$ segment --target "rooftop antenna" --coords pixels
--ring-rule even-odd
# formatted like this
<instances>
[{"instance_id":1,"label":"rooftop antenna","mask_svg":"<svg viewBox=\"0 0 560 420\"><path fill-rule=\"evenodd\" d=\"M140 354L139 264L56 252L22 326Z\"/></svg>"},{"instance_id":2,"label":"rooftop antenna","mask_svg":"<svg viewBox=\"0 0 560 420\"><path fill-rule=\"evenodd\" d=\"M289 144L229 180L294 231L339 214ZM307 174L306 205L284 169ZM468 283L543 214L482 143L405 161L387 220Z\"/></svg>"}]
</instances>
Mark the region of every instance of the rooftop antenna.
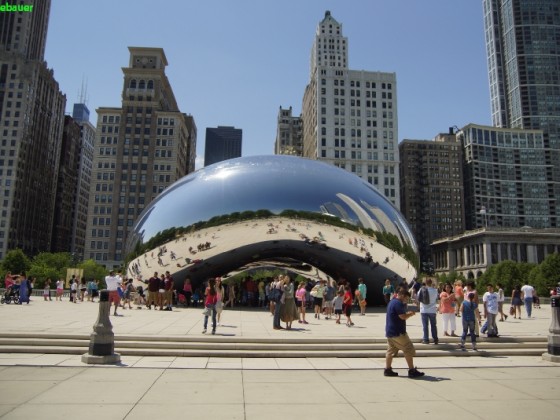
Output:
<instances>
[{"instance_id":1,"label":"rooftop antenna","mask_svg":"<svg viewBox=\"0 0 560 420\"><path fill-rule=\"evenodd\" d=\"M78 95L78 103L83 103L81 104L87 105L88 98L87 93L87 79L84 78L84 75L82 78L82 82L80 91Z\"/></svg>"}]
</instances>

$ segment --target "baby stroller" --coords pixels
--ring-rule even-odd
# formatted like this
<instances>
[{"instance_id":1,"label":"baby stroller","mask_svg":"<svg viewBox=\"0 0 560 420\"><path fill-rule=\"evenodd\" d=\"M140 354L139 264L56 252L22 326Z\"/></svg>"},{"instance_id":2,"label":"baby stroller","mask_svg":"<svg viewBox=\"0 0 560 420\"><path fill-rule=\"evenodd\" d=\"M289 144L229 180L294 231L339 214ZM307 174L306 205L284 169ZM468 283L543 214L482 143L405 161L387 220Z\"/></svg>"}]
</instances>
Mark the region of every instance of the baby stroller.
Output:
<instances>
[{"instance_id":1,"label":"baby stroller","mask_svg":"<svg viewBox=\"0 0 560 420\"><path fill-rule=\"evenodd\" d=\"M13 302L14 304L18 304L19 302L19 287L11 286L4 292L0 299L0 303L5 304L3 303L9 304Z\"/></svg>"}]
</instances>

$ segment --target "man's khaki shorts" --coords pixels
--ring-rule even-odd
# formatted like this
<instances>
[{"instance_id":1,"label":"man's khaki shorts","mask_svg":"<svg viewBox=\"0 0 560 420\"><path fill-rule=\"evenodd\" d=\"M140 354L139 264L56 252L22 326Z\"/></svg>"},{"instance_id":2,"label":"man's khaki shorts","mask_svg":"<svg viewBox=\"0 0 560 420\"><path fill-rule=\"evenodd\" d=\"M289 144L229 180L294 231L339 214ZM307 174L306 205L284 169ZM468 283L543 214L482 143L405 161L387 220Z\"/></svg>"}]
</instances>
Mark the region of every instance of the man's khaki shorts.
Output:
<instances>
[{"instance_id":1,"label":"man's khaki shorts","mask_svg":"<svg viewBox=\"0 0 560 420\"><path fill-rule=\"evenodd\" d=\"M408 335L406 333L396 337L387 337L388 347L387 351L387 355L391 355L395 357L400 349L403 352L405 357L409 356L414 358L415 354L415 349Z\"/></svg>"}]
</instances>

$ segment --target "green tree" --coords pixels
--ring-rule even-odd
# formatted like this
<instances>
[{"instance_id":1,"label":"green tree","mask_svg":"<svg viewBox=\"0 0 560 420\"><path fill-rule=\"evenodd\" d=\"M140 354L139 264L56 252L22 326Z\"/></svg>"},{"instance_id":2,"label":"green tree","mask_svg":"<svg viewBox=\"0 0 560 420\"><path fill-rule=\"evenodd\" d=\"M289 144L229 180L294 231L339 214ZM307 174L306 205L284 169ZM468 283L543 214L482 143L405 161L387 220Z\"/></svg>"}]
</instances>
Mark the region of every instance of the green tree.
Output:
<instances>
[{"instance_id":1,"label":"green tree","mask_svg":"<svg viewBox=\"0 0 560 420\"><path fill-rule=\"evenodd\" d=\"M70 266L72 262L71 255L65 252L59 253L54 253L44 252L37 255L32 259L30 268L29 268L28 273L29 277L35 277L37 280L35 287L39 288L43 287L45 279L50 278L54 281L61 277L66 278L66 268Z\"/></svg>"},{"instance_id":2,"label":"green tree","mask_svg":"<svg viewBox=\"0 0 560 420\"><path fill-rule=\"evenodd\" d=\"M17 274L28 271L31 265L29 258L25 255L21 249L15 249L8 252L2 262L2 269L3 273L2 280L7 272L11 272L13 274Z\"/></svg>"},{"instance_id":3,"label":"green tree","mask_svg":"<svg viewBox=\"0 0 560 420\"><path fill-rule=\"evenodd\" d=\"M89 279L104 280L104 278L108 273L106 268L96 263L93 259L89 259L79 264L77 268L83 269L83 277L89 280Z\"/></svg>"},{"instance_id":4,"label":"green tree","mask_svg":"<svg viewBox=\"0 0 560 420\"><path fill-rule=\"evenodd\" d=\"M550 254L545 258L541 264L533 268L528 277L531 285L535 287L539 296L549 296L550 288L557 285L560 280L560 253L553 253L555 254Z\"/></svg>"}]
</instances>

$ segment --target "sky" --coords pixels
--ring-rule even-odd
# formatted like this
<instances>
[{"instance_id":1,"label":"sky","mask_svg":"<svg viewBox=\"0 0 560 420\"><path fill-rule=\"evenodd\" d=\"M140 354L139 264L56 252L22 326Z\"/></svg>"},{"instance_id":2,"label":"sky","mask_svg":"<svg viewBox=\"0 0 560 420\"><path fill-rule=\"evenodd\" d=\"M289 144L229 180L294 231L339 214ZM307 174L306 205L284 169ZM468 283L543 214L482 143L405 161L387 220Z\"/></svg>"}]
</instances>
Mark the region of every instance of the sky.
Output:
<instances>
[{"instance_id":1,"label":"sky","mask_svg":"<svg viewBox=\"0 0 560 420\"><path fill-rule=\"evenodd\" d=\"M52 0L45 58L67 99L66 112L71 113L85 82L92 124L96 122L95 109L99 107L120 107L123 84L122 68L129 64L128 46L159 47L164 49L168 62L166 72L181 112L193 115L197 126L197 169L203 165L205 131L207 127L234 126L243 130L242 156L273 154L279 108L293 107L293 116L301 113L304 90L309 81L310 55L316 28L328 9L342 27L343 34L348 40L349 69L356 70L395 72L397 81L398 139L431 139L453 126L462 127L470 123L490 125L491 121L483 25L482 0L163 0Z\"/></svg>"}]
</instances>

